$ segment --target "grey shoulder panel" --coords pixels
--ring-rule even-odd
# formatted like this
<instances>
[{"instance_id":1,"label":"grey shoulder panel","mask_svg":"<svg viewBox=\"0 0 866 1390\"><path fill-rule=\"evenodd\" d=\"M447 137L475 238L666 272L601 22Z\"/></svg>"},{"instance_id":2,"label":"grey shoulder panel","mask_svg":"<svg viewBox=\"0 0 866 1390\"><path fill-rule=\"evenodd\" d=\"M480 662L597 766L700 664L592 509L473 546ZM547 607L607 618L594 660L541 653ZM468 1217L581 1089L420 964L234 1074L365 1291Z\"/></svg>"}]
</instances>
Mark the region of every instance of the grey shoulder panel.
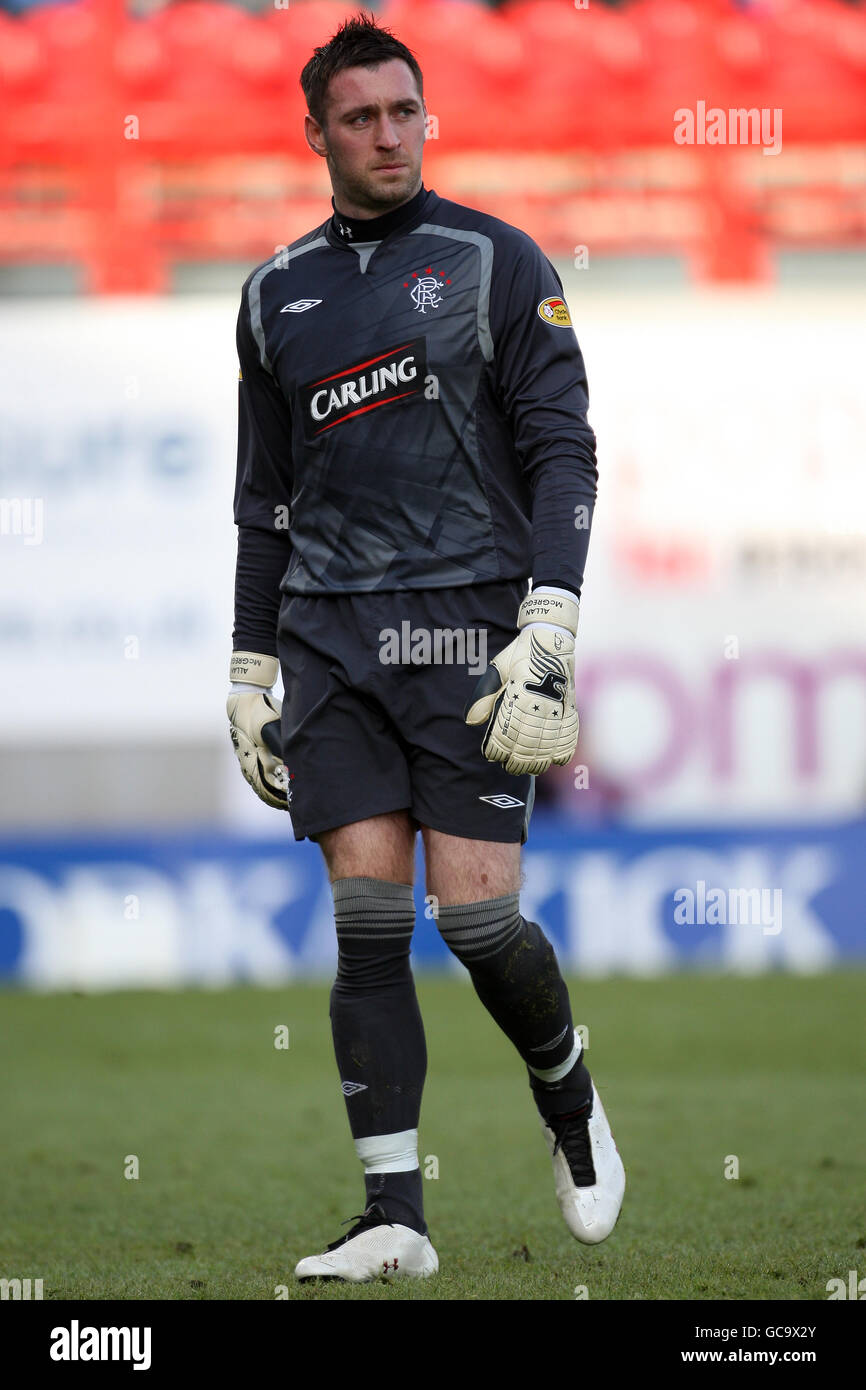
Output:
<instances>
[{"instance_id":1,"label":"grey shoulder panel","mask_svg":"<svg viewBox=\"0 0 866 1390\"><path fill-rule=\"evenodd\" d=\"M479 344L484 359L488 362L492 361L494 356L489 314L490 290L493 260L493 243L491 238L479 232L431 223L424 223L413 229L410 234L427 235L434 235L473 244L478 248L480 255L480 271L477 310L477 329Z\"/></svg>"},{"instance_id":2,"label":"grey shoulder panel","mask_svg":"<svg viewBox=\"0 0 866 1390\"><path fill-rule=\"evenodd\" d=\"M291 249L283 249L257 270L250 280L248 294L251 328L257 346L262 367L271 374L272 368L267 355L265 337L261 314L261 286L265 277L274 270L287 269L292 259L316 248L329 245L325 237L321 237Z\"/></svg>"}]
</instances>

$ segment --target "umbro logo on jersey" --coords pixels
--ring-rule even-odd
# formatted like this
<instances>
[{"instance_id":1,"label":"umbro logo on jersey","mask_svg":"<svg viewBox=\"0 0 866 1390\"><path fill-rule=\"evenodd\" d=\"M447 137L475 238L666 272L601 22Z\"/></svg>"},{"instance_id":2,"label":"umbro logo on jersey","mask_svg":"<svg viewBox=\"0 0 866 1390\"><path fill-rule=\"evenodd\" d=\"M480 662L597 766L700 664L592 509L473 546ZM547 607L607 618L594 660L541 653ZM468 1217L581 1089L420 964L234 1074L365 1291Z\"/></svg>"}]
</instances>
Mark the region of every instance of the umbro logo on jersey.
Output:
<instances>
[{"instance_id":1,"label":"umbro logo on jersey","mask_svg":"<svg viewBox=\"0 0 866 1390\"><path fill-rule=\"evenodd\" d=\"M322 299L303 298L283 306L279 313L285 313L290 312L297 313L301 313L322 303Z\"/></svg>"},{"instance_id":2,"label":"umbro logo on jersey","mask_svg":"<svg viewBox=\"0 0 866 1390\"><path fill-rule=\"evenodd\" d=\"M505 793L485 796L481 796L477 799L502 809L511 809L518 806L524 806L526 803Z\"/></svg>"},{"instance_id":3,"label":"umbro logo on jersey","mask_svg":"<svg viewBox=\"0 0 866 1390\"><path fill-rule=\"evenodd\" d=\"M301 387L307 429L314 438L337 425L382 406L423 392L426 372L426 340L422 337L399 345L383 353L350 365Z\"/></svg>"},{"instance_id":4,"label":"umbro logo on jersey","mask_svg":"<svg viewBox=\"0 0 866 1390\"><path fill-rule=\"evenodd\" d=\"M357 1093L369 1089L366 1085L354 1082L346 1081L341 1082L341 1090L345 1097L353 1096Z\"/></svg>"}]
</instances>

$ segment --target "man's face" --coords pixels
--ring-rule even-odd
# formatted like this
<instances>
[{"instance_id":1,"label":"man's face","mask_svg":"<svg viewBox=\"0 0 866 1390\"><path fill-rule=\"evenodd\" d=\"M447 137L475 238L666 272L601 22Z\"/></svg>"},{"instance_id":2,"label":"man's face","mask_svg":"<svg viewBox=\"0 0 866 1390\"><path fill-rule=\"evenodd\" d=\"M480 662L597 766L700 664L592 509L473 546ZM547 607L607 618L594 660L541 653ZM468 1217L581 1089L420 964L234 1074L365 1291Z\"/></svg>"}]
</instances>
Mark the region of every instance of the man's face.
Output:
<instances>
[{"instance_id":1,"label":"man's face","mask_svg":"<svg viewBox=\"0 0 866 1390\"><path fill-rule=\"evenodd\" d=\"M403 60L393 59L374 69L355 67L341 71L331 80L328 90L326 124L323 128L308 115L304 127L309 146L327 159L337 209L350 216L369 217L379 215L409 200L420 188L426 111L410 68Z\"/></svg>"}]
</instances>

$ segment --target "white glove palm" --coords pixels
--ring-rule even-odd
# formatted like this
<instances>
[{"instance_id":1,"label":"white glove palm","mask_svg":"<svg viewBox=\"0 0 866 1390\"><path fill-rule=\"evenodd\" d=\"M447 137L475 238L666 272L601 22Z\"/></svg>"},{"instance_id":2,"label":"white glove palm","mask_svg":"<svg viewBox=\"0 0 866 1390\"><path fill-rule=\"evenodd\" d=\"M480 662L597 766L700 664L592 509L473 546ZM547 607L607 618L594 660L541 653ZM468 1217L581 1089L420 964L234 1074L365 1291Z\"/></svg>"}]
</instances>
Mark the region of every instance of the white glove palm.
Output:
<instances>
[{"instance_id":1,"label":"white glove palm","mask_svg":"<svg viewBox=\"0 0 866 1390\"><path fill-rule=\"evenodd\" d=\"M489 721L481 749L488 760L503 763L506 771L514 775L543 773L553 764L568 765L577 745L579 722L574 699L574 656L579 606L577 600L539 590L523 600L518 613L518 637L496 656L477 686L464 716L467 724L474 725Z\"/></svg>"}]
</instances>

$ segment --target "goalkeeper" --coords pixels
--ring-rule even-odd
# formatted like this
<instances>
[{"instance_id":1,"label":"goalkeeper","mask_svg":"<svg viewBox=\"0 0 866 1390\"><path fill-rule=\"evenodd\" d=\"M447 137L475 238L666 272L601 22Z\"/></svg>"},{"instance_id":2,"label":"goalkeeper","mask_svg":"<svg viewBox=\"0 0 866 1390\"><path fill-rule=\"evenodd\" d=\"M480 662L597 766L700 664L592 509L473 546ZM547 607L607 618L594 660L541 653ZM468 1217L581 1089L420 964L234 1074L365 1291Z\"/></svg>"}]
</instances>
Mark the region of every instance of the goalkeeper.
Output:
<instances>
[{"instance_id":1,"label":"goalkeeper","mask_svg":"<svg viewBox=\"0 0 866 1390\"><path fill-rule=\"evenodd\" d=\"M410 966L416 836L420 832L438 929L523 1063L553 1161L557 1199L571 1234L586 1244L606 1239L618 1219L625 1174L575 1032L568 994L550 942L520 911L520 856L533 804L534 776L573 757L579 732L574 697L575 638L597 474L583 361L557 274L533 241L508 223L439 197L421 182L426 112L421 71L411 52L370 16L347 21L302 70L308 145L328 163L334 215L253 272L244 286L236 336L240 361L235 628L228 713L242 771L263 801L290 812L295 839L314 839L323 851L333 895L339 961L329 1012L339 1077L365 1185L364 1212L350 1231L296 1266L300 1279L428 1275L439 1269L424 1217L417 1137L427 1049ZM272 692L280 667L285 691L282 707Z\"/></svg>"}]
</instances>

